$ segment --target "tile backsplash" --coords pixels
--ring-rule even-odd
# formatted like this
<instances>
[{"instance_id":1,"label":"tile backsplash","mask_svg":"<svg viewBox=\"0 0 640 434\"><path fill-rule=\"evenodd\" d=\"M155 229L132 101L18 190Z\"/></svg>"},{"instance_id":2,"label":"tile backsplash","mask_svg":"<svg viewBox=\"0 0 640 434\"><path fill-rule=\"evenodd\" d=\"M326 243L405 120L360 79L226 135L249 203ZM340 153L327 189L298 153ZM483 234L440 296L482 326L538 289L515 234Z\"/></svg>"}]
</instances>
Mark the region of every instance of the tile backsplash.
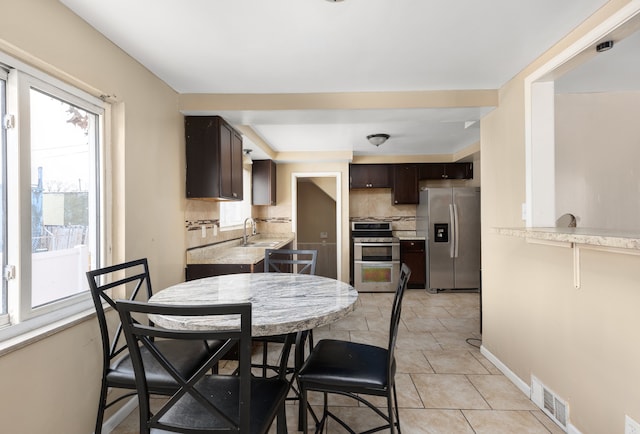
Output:
<instances>
[{"instance_id":1,"label":"tile backsplash","mask_svg":"<svg viewBox=\"0 0 640 434\"><path fill-rule=\"evenodd\" d=\"M361 190L350 190L349 200L350 221L387 221L392 222L392 227L394 231L415 231L416 213L416 205L394 205L392 201L390 189L365 189Z\"/></svg>"}]
</instances>

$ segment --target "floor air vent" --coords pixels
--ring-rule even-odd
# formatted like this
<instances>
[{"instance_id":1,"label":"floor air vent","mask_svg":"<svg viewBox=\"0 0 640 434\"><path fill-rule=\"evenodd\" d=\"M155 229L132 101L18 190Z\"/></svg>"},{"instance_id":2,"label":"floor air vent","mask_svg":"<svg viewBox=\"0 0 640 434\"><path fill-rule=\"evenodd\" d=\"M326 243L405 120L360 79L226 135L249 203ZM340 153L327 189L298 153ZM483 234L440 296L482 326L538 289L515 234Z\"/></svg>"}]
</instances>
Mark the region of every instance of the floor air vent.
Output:
<instances>
[{"instance_id":1,"label":"floor air vent","mask_svg":"<svg viewBox=\"0 0 640 434\"><path fill-rule=\"evenodd\" d=\"M539 407L561 427L567 432L568 416L568 407L565 401L559 398L556 394L541 383L536 377L532 376L531 398L534 403Z\"/></svg>"}]
</instances>

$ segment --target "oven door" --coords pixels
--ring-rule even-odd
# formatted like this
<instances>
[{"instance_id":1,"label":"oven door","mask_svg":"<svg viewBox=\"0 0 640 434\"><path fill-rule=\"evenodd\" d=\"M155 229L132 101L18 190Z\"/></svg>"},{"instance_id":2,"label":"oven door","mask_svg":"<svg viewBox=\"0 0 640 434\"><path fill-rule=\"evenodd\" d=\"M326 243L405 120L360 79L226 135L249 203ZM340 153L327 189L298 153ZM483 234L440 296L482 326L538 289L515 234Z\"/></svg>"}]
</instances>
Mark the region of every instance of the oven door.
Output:
<instances>
[{"instance_id":1,"label":"oven door","mask_svg":"<svg viewBox=\"0 0 640 434\"><path fill-rule=\"evenodd\" d=\"M366 292L394 292L397 284L400 265L400 261L370 261L354 260L354 286L357 291Z\"/></svg>"},{"instance_id":2,"label":"oven door","mask_svg":"<svg viewBox=\"0 0 640 434\"><path fill-rule=\"evenodd\" d=\"M354 261L370 261L375 262L394 261L399 260L400 255L399 250L399 243L395 242L382 242L378 243L372 242L360 242L356 240L354 243Z\"/></svg>"}]
</instances>

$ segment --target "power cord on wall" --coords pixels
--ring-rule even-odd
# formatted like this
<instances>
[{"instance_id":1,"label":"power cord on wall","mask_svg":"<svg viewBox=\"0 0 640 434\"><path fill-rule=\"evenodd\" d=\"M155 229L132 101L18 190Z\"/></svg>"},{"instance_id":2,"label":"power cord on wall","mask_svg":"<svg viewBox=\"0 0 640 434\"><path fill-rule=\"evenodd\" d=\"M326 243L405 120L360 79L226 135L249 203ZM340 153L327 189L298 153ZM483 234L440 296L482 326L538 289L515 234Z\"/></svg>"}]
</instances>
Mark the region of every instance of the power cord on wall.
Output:
<instances>
[{"instance_id":1,"label":"power cord on wall","mask_svg":"<svg viewBox=\"0 0 640 434\"><path fill-rule=\"evenodd\" d=\"M481 344L482 340L478 338L467 338L466 341L468 344L479 349ZM477 344L470 342L473 341L478 341L480 344L475 345Z\"/></svg>"}]
</instances>

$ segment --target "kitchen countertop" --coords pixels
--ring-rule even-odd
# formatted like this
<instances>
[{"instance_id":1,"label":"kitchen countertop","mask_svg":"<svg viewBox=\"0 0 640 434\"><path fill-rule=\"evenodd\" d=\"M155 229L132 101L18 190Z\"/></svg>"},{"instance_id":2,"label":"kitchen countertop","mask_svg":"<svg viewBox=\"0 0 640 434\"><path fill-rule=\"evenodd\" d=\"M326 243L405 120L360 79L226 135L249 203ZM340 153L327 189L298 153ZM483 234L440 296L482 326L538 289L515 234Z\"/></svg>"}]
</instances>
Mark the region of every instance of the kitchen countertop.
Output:
<instances>
[{"instance_id":1,"label":"kitchen countertop","mask_svg":"<svg viewBox=\"0 0 640 434\"><path fill-rule=\"evenodd\" d=\"M595 246L635 250L640 250L640 233L636 232L610 230L606 229L584 228L495 228L494 231L499 234L537 240L570 243Z\"/></svg>"},{"instance_id":2,"label":"kitchen countertop","mask_svg":"<svg viewBox=\"0 0 640 434\"><path fill-rule=\"evenodd\" d=\"M426 240L426 237L417 235L415 231L393 231L393 236L397 237L400 241L407 240Z\"/></svg>"},{"instance_id":3,"label":"kitchen countertop","mask_svg":"<svg viewBox=\"0 0 640 434\"><path fill-rule=\"evenodd\" d=\"M293 234L257 234L249 238L249 243L259 243L259 245L253 246L242 246L242 239L237 239L216 244L187 250L187 264L255 264L264 259L264 253L266 249L277 249L282 248L294 240Z\"/></svg>"}]
</instances>

